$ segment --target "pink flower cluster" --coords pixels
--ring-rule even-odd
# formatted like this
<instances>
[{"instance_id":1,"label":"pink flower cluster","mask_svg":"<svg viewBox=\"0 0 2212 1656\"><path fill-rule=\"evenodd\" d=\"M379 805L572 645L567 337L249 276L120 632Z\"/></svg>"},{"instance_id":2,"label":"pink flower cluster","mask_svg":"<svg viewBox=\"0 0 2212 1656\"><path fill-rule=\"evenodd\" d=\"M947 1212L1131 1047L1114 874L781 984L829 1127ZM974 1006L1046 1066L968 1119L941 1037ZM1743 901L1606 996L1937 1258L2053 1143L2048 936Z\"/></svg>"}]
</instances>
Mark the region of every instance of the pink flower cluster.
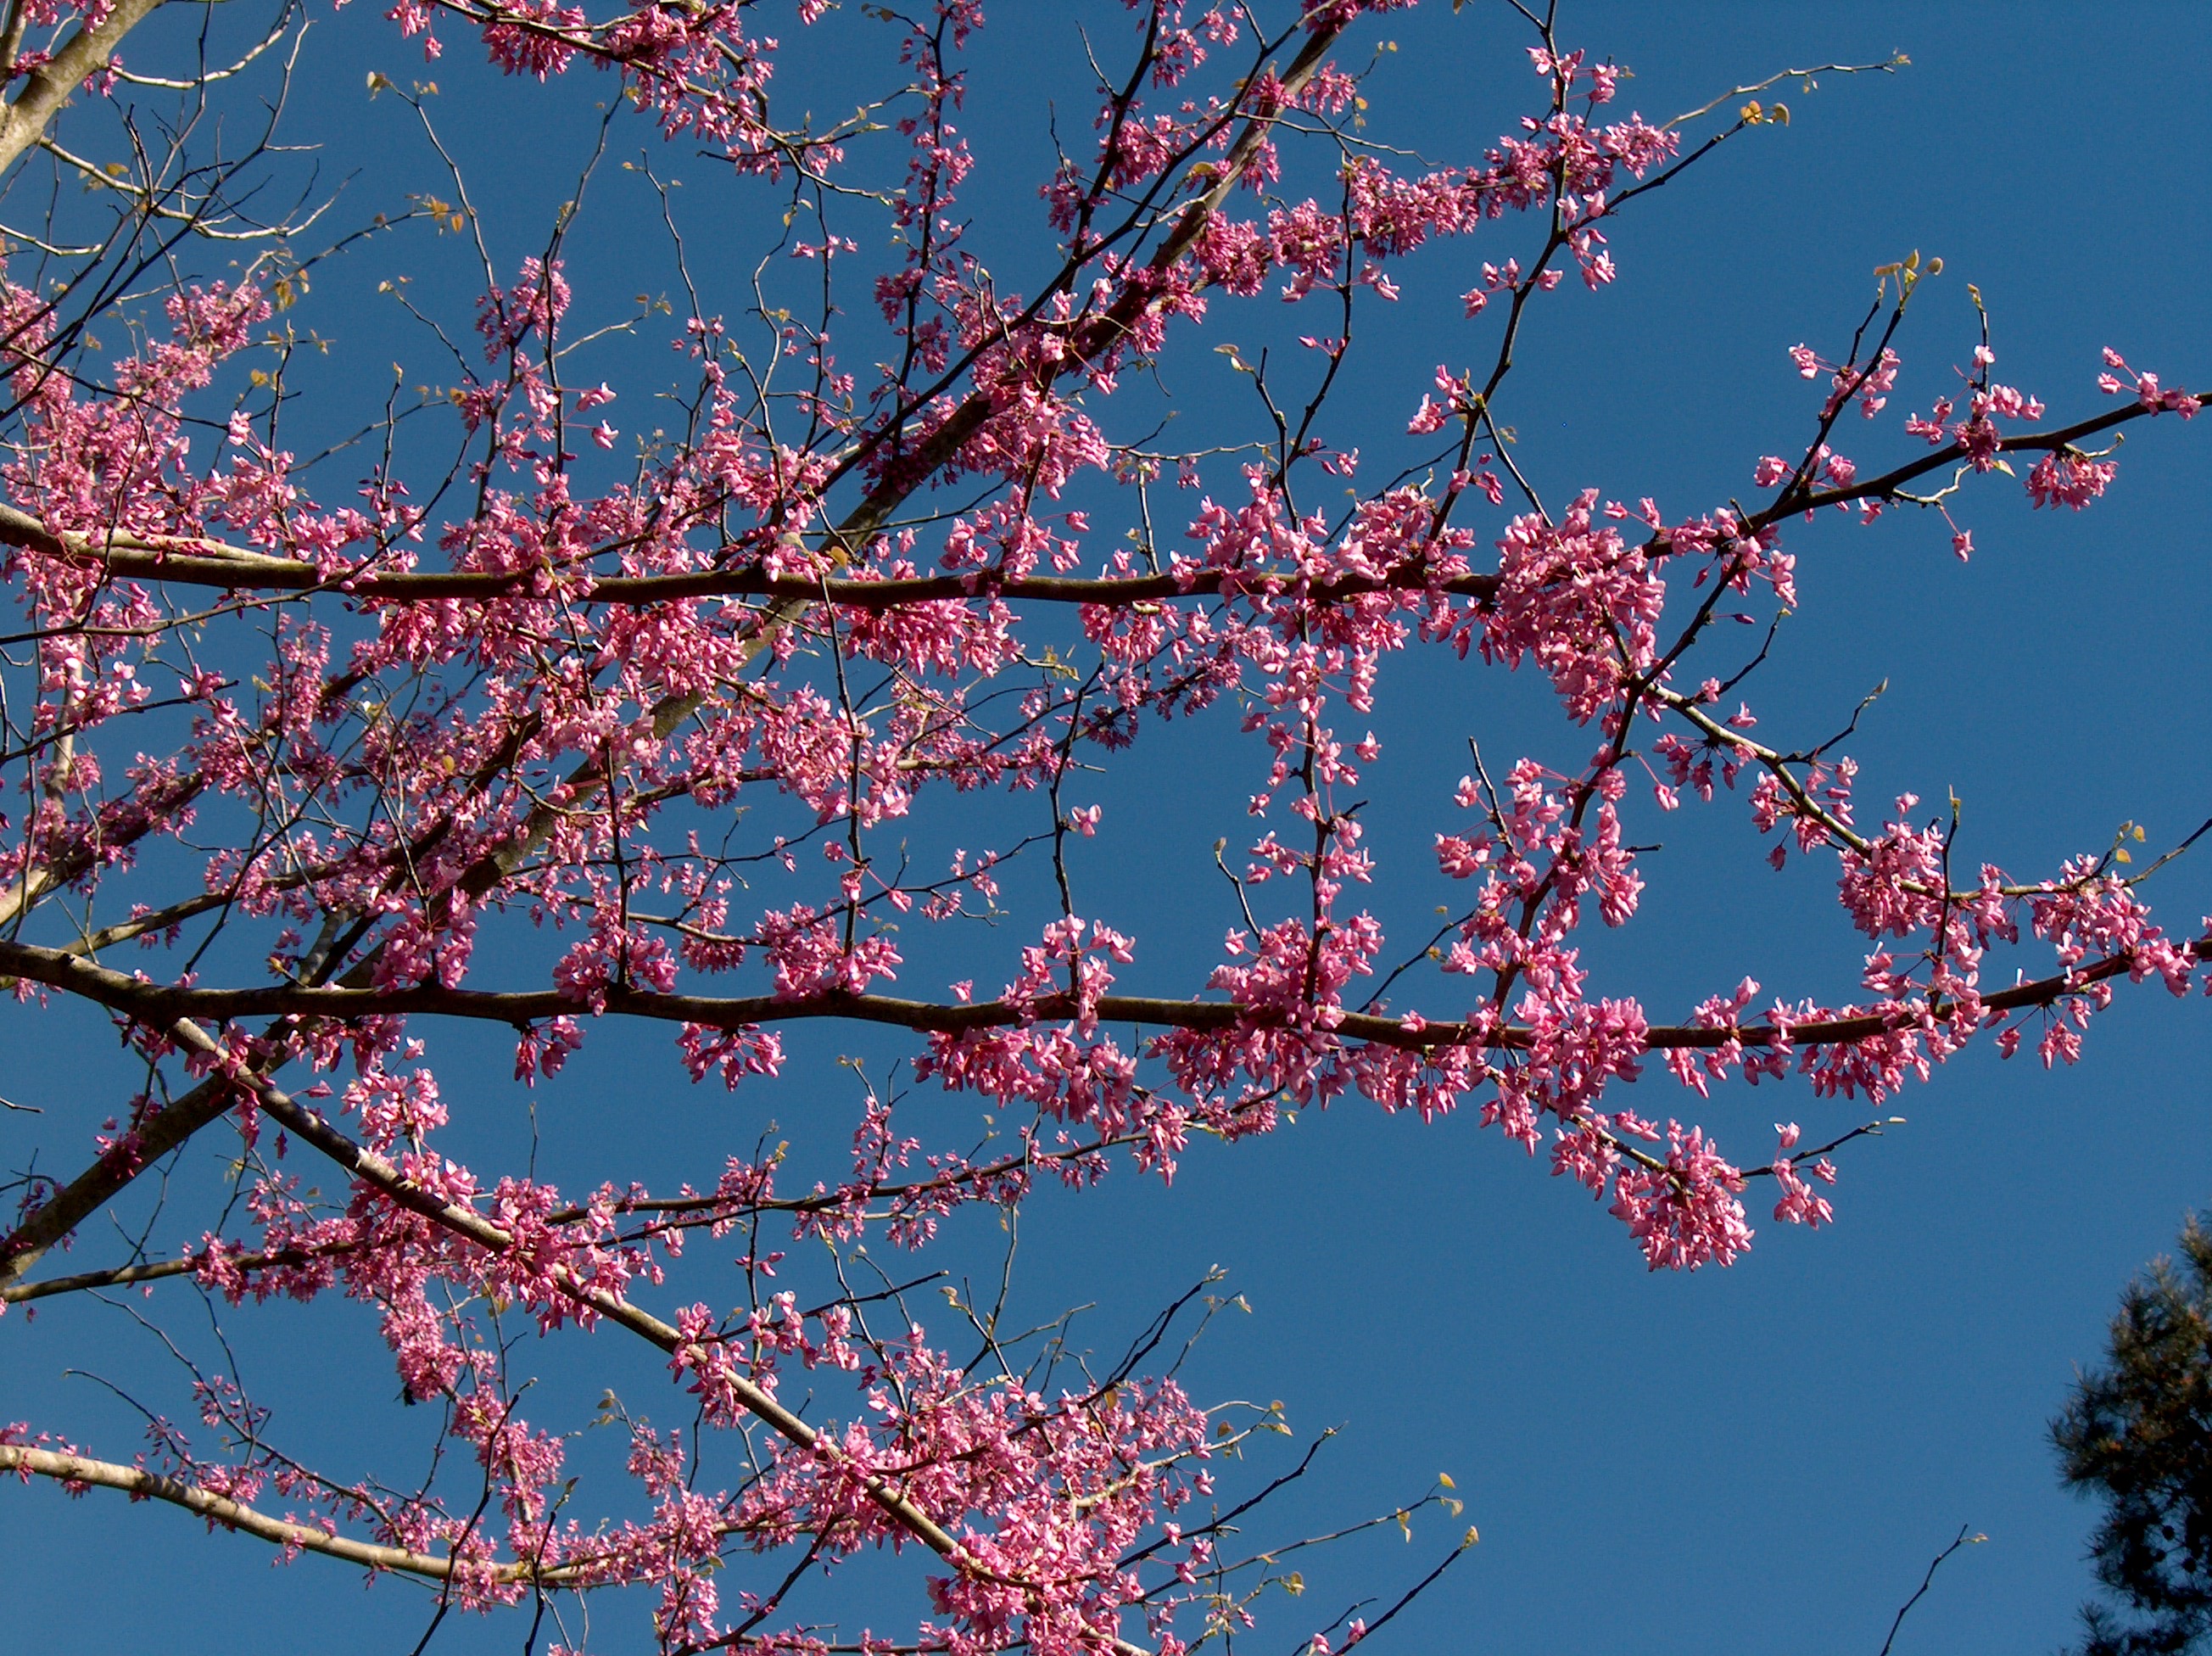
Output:
<instances>
[{"instance_id":1,"label":"pink flower cluster","mask_svg":"<svg viewBox=\"0 0 2212 1656\"><path fill-rule=\"evenodd\" d=\"M107 362L20 260L0 289L0 351L15 398L0 462L0 577L21 615L4 662L0 970L22 1003L96 1002L148 1068L128 1104L70 1118L0 1238L0 1283L15 1282L155 1167L230 1166L227 1193L105 1282L187 1275L228 1306L343 1299L375 1321L402 1391L474 1469L407 1487L312 1476L268 1443L278 1416L205 1374L192 1395L221 1453L161 1419L143 1461L198 1492L295 1502L288 1552L362 1531L472 1609L617 1583L651 1588L665 1647L819 1650L775 1583L887 1546L935 1554L919 1649L1091 1656L1139 1631L1167 1656L1237 1598L1201 1587L1218 1531L1184 1510L1212 1495L1224 1428L1170 1379L1029 1372L960 1288L933 1333L895 1284L858 1286L864 1249L938 1247L961 1214L1135 1167L1171 1181L1203 1140L1232 1142L1352 1096L1429 1120L1463 1107L1604 1204L1653 1269L1731 1264L1753 1242L1749 1207L1817 1229L1860 1117L1978 1038L2067 1063L2122 982L2207 987L2212 936L2154 923L2128 839L2024 880L1972 859L1962 817L1903 792L1878 827L1859 825L1856 733L1795 746L1753 683L1799 593L1796 524L1931 507L1966 554L1952 498L2002 470L2039 504L2086 509L2117 482L2102 432L2200 404L2106 352L2104 414L2060 427L1977 345L1947 394L1902 421L1901 297L1834 356L1798 345L1805 420L1752 461L1766 505L1549 495L1505 415L1523 319L1614 283L1610 225L1702 152L1677 129L1607 116L1625 71L1544 41L1525 119L1464 164L1409 168L1368 138L1363 27L1399 0L1309 0L1269 42L1243 9L1137 0L1134 64L1089 87L1094 132L1044 164L1031 290L1012 291L969 247L963 46L981 9L799 7L804 46L891 24L899 87L843 125L780 128L779 52L744 5L400 4L404 33L467 22L501 71L546 82L588 60L660 130L785 192L729 308L611 317L558 235L441 321L455 381L343 458L309 459L271 370L279 265L100 304L125 352ZM578 1099L576 1055L613 1027L657 1028L690 1079L775 1097L829 1052L799 1031L868 1029L899 1049L896 1081L850 1055L857 1122L815 1085L780 1128L672 1190L632 1183L495 1172L478 1087L431 1045L469 1021L507 1039L549 1123ZM1864 958L1856 985L1632 997L1581 929L1652 922L1655 827L1737 792L1774 872L1825 868ZM570 1508L602 1495L521 1373L527 1335L649 1342L698 1427L657 1429L609 1392L632 1487L587 1521ZM1376 735L1402 656L1446 673L1535 671L1563 711L1559 752L1470 755L1423 778L1419 744ZM1163 751L1161 726L1204 717L1235 819L1195 868L1103 782ZM1449 338L1356 421L1339 376L1418 259L1452 265ZM1802 1087L1823 1127L1779 1126L1771 1160L1732 1162L1708 1124L1627 1105L1663 1069L1705 1114L1729 1081ZM1190 349L1263 415L1251 440L1199 447L1126 393ZM1093 887L1112 859L1211 941L1180 958ZM624 1076L623 1153L665 1125L658 1084ZM728 1269L665 1321L647 1306L673 1274ZM1287 302L1297 349L1241 349ZM1168 770L1158 810L1207 796ZM219 1129L235 1154L172 1158ZM1434 846L1401 869L1405 819Z\"/></svg>"}]
</instances>

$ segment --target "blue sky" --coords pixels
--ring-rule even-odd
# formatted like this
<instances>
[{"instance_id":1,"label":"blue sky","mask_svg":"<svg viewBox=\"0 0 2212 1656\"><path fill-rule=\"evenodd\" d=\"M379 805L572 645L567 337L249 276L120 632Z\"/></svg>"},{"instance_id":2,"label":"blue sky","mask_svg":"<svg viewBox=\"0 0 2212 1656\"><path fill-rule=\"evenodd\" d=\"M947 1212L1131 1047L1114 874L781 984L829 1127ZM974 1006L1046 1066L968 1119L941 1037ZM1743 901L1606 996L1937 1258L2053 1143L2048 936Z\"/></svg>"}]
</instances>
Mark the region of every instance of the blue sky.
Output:
<instances>
[{"instance_id":1,"label":"blue sky","mask_svg":"<svg viewBox=\"0 0 2212 1656\"><path fill-rule=\"evenodd\" d=\"M2095 1023L2080 1067L2053 1074L1978 1050L1888 1107L1907 1122L1845 1157L1836 1227L1813 1236L1761 1222L1759 1246L1731 1270L1650 1276L1618 1224L1465 1114L1429 1127L1346 1103L1257 1142L1192 1154L1170 1191L1129 1173L1078 1198L1042 1192L1022 1216L1019 1294L1044 1316L1078 1302L1102 1351L1216 1263L1252 1307L1210 1331L1188 1370L1194 1395L1280 1399L1297 1429L1344 1428L1268 1533L1389 1507L1449 1471L1485 1539L1394 1631L1389 1649L1874 1652L1932 1555L1966 1523L1990 1539L1952 1562L1898 1641L1899 1654L2055 1648L2069 1633L2092 1513L2057 1490L2044 1432L2076 1366L2094 1360L2119 1286L2212 1191L2212 1028L2204 1007L2136 989ZM1910 69L1789 90L1790 126L1751 133L1650 199L1612 234L1621 281L1537 309L1504 408L1533 479L1553 497L1587 486L1683 515L1747 493L1754 458L1801 444L1814 405L1784 353L1801 340L1839 353L1883 264L1917 248L1947 267L1913 303L1893 416L1926 405L1972 348L1972 281L1990 305L2001 374L2067 417L2094 411L2100 346L2182 382L2212 381L2212 203L2202 144L2212 20L2198 7L1565 4L1561 38L1633 68L1620 102L1661 118L1785 67L1911 55ZM1933 519L1794 528L1802 603L1749 696L1768 730L1826 734L1878 680L1890 686L1856 740L1863 801L1959 794L1970 854L2036 878L2134 819L2168 843L2212 813L2212 588L2203 491L2212 429L2165 421L2132 429L2112 494L2084 515L2029 513L2015 486L1994 479L1956 508L1978 550L1962 567ZM313 1560L274 1573L258 1543L207 1538L181 1513L9 1489L14 1626L27 1650L127 1648L155 1629L173 1651L411 1648L420 1599ZM600 1039L523 1115L501 1042L437 1032L447 1092L488 1099L455 1136L480 1165L510 1165L536 1125L556 1177L693 1178L769 1127L834 1153L854 1094L834 1056L893 1048L810 1030L784 1082L728 1096L687 1090L664 1042ZM1769 874L1737 800L1668 819L1640 918L1590 945L1603 983L1673 1016L1748 972L1777 993L1848 998L1863 950L1818 867ZM1152 733L1097 793L1107 819L1078 870L1099 916L1143 940L1135 983L1183 993L1224 928L1212 842L1240 834L1256 762L1220 721ZM1540 680L1409 655L1385 676L1369 843L1386 871L1376 907L1407 938L1437 895L1427 854L1473 733L1490 754L1582 758ZM1041 263L1042 127L1054 83L1064 131L1086 105L1068 65L1076 8L1000 0L971 51L974 243L1011 286ZM585 73L542 90L489 77L453 31L434 112L460 154L503 269L541 241L609 82ZM1364 25L1362 39L1396 40L1368 87L1377 137L1458 160L1512 125L1535 88L1509 9L1474 0ZM1530 250L1534 227L1511 222L1414 260L1396 308L1375 307L1339 430L1386 452L1437 363L1485 362L1494 335L1451 303L1480 262ZM360 213L441 185L392 100L367 99L364 68L412 76L411 53L359 4L312 33L302 118ZM374 1330L345 1306L236 1318L241 1360L283 1373L290 1440L340 1458L362 1419L381 1434L397 1385ZM147 1337L113 1309L58 1304L4 1332L0 1414L50 1421L125 1458L129 1419L66 1366L129 1373ZM396 270L449 304L473 296L454 241L381 242L332 270L304 318L335 340L330 387L419 346L374 292ZM127 1085L96 1022L0 1014L0 1090L96 1123ZM1275 1600L1256 1648L1281 1652L1355 1596L1396 1594L1455 1532L1438 1523L1316 1558L1303 1601ZM569 256L583 306L669 283L637 249L650 204L635 174L605 173ZM741 303L716 253L749 235L758 202L621 120L616 154L650 153L687 182L695 265ZM1747 1158L1792 1117L1821 1137L1864 1118L1863 1106L1733 1085L1694 1112ZM1164 393L1193 429L1245 419L1224 362L1187 339ZM610 1382L649 1409L656 1364L599 1350L540 1393L549 1422ZM892 1629L920 1607L902 1585L863 1569L836 1583L840 1613ZM2161 874L2150 899L2177 929L2212 909L2202 855ZM1217 308L1204 343L1281 337L1286 321L1266 298ZM438 1650L520 1649L519 1626L449 1623ZM592 1649L636 1649L642 1606L609 1605ZM946 1260L991 1270L996 1236L980 1221L951 1239ZM960 1142L973 1111L918 1099L917 1129ZM1697 1105L1656 1071L1625 1103L1652 1115ZM1842 440L1869 461L1908 452L1888 417ZM159 1308L195 1338L198 1309L179 1292ZM1122 41L1116 9L1089 17L1103 51ZM29 1129L1 1117L9 1163Z\"/></svg>"}]
</instances>

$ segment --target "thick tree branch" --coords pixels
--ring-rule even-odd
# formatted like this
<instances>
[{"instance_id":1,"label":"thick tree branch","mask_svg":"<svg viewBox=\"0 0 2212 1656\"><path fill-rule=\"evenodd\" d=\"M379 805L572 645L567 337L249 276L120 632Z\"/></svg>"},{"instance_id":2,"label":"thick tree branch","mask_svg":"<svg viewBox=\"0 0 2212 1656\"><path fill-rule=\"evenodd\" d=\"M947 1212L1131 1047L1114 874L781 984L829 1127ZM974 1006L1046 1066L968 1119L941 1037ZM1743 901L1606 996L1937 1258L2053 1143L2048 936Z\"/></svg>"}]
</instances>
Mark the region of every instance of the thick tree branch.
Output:
<instances>
[{"instance_id":1,"label":"thick tree branch","mask_svg":"<svg viewBox=\"0 0 2212 1656\"><path fill-rule=\"evenodd\" d=\"M86 80L103 69L129 32L161 4L163 0L118 0L96 28L78 27L50 59L26 77L21 92L0 113L0 173L9 167L40 138L58 112Z\"/></svg>"}]
</instances>

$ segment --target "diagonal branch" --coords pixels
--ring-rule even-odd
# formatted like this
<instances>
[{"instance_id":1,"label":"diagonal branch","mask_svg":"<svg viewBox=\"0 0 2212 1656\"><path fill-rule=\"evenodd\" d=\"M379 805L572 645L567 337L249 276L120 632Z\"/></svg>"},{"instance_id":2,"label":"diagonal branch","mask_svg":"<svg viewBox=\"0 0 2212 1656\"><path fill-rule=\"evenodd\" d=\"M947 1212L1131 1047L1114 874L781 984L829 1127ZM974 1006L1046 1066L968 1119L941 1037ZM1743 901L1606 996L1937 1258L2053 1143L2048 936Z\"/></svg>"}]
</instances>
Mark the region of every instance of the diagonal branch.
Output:
<instances>
[{"instance_id":1,"label":"diagonal branch","mask_svg":"<svg viewBox=\"0 0 2212 1656\"><path fill-rule=\"evenodd\" d=\"M471 1209L447 1202L412 1182L387 1158L355 1142L258 1073L245 1068L232 1077L234 1086L252 1097L266 1115L384 1197L489 1252L505 1253L514 1246L514 1236ZM910 1499L878 1474L859 1473L856 1478L871 1501L900 1527L961 1572L1019 1588L1025 1583L999 1576L969 1558L959 1541ZM677 1355L687 1345L678 1330L618 1294L580 1279L566 1265L555 1264L548 1274L561 1291L579 1306L635 1334L666 1354ZM738 1404L793 1446L828 1460L842 1458L836 1434L811 1427L755 1383L732 1373L724 1378ZM220 1063L228 1056L216 1038L188 1020L179 1020L169 1032L179 1043ZM1151 1656L1140 1647L1117 1638L1116 1656Z\"/></svg>"},{"instance_id":2,"label":"diagonal branch","mask_svg":"<svg viewBox=\"0 0 2212 1656\"><path fill-rule=\"evenodd\" d=\"M120 1490L135 1501L152 1499L168 1502L205 1519L210 1525L237 1531L285 1548L311 1551L379 1571L394 1571L443 1581L455 1574L452 1559L334 1535L316 1525L277 1518L176 1477L145 1469L21 1445L0 1444L0 1474L46 1476L75 1490L88 1486ZM539 1568L526 1561L503 1564L463 1567L470 1576L498 1583L526 1581L549 1587L584 1584L596 1566L583 1562Z\"/></svg>"},{"instance_id":3,"label":"diagonal branch","mask_svg":"<svg viewBox=\"0 0 2212 1656\"><path fill-rule=\"evenodd\" d=\"M118 0L96 28L79 27L48 61L27 76L20 94L0 113L0 172L3 172L40 138L53 118L84 81L104 69L125 35L163 2L160 0Z\"/></svg>"}]
</instances>

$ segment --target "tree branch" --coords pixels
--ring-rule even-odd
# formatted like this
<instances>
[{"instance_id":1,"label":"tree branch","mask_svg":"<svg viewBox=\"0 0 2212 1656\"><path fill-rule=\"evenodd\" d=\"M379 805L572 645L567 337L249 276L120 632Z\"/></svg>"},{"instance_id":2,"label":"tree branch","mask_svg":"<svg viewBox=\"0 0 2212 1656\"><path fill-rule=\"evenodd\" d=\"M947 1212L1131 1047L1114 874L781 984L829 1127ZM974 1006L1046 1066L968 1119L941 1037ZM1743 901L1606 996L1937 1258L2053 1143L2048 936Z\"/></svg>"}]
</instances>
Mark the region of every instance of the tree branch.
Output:
<instances>
[{"instance_id":1,"label":"tree branch","mask_svg":"<svg viewBox=\"0 0 2212 1656\"><path fill-rule=\"evenodd\" d=\"M58 112L86 79L103 70L125 35L161 3L163 0L118 0L95 29L77 28L52 58L28 75L17 97L0 113L0 173L9 167L40 138Z\"/></svg>"}]
</instances>

